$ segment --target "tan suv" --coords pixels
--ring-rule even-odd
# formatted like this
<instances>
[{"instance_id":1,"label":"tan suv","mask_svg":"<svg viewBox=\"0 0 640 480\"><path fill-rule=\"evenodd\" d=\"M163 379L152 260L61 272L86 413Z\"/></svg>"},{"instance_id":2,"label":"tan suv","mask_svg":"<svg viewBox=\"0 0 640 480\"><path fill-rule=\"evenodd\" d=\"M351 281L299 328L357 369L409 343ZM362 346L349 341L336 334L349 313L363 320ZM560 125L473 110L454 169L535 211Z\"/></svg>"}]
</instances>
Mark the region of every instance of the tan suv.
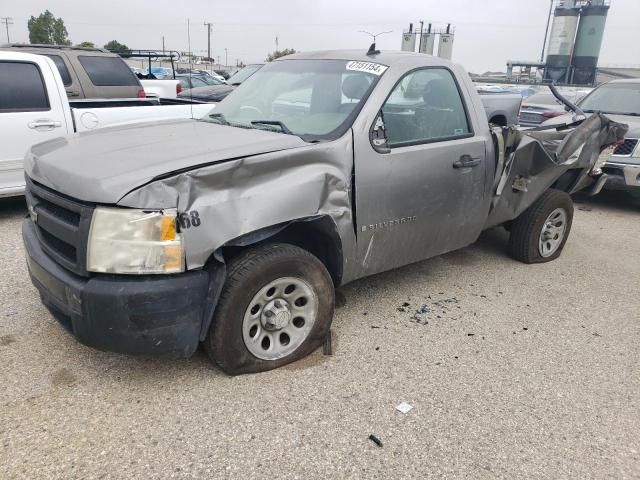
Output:
<instances>
[{"instance_id":1,"label":"tan suv","mask_svg":"<svg viewBox=\"0 0 640 480\"><path fill-rule=\"evenodd\" d=\"M71 99L94 98L145 98L144 90L138 79L121 57L104 49L72 47L68 46L17 44L2 45L0 49L44 55L52 59L57 67L64 83L67 95Z\"/></svg>"}]
</instances>

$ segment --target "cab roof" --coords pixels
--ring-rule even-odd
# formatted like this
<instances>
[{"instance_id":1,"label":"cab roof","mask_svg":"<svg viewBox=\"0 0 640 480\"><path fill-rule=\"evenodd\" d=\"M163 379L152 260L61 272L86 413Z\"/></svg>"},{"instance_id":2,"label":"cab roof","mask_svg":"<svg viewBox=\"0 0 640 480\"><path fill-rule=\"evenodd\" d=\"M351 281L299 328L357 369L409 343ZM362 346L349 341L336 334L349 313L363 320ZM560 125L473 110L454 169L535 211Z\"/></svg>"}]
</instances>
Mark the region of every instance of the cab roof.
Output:
<instances>
[{"instance_id":1,"label":"cab roof","mask_svg":"<svg viewBox=\"0 0 640 480\"><path fill-rule=\"evenodd\" d=\"M368 55L366 49L359 50L328 50L305 52L300 52L280 58L274 61L293 60L337 60L371 62L378 63L391 67L396 65L405 66L448 66L454 64L451 61L425 54L419 53L400 51L380 51L379 53Z\"/></svg>"}]
</instances>

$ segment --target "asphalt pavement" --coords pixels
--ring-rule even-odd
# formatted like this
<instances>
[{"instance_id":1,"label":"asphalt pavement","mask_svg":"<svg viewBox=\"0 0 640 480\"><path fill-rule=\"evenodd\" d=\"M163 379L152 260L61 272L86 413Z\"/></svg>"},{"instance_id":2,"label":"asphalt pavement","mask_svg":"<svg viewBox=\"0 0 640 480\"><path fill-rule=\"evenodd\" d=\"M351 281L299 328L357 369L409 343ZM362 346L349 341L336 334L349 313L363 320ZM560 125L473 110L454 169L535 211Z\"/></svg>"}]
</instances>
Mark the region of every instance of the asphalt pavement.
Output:
<instances>
[{"instance_id":1,"label":"asphalt pavement","mask_svg":"<svg viewBox=\"0 0 640 480\"><path fill-rule=\"evenodd\" d=\"M488 232L472 247L341 287L333 330L333 356L318 351L298 363L267 373L230 378L211 366L202 351L186 361L104 353L82 346L61 328L42 305L27 276L19 226L26 212L22 199L0 201L0 226L4 240L0 255L0 479L113 478L121 479L326 478L508 478L640 478L640 201L609 193L577 205L572 234L560 259L545 265L524 265L511 260L504 252L506 233L500 228ZM414 407L406 414L395 409L402 401Z\"/></svg>"}]
</instances>

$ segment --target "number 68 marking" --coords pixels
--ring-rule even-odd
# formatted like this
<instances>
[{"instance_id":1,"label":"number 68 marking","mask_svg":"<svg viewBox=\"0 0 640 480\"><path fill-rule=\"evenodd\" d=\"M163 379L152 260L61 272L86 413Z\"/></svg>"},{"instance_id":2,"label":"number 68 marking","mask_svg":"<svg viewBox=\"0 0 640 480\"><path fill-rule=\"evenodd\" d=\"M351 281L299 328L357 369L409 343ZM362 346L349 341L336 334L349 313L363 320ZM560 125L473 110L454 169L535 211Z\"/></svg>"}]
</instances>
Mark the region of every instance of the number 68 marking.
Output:
<instances>
[{"instance_id":1,"label":"number 68 marking","mask_svg":"<svg viewBox=\"0 0 640 480\"><path fill-rule=\"evenodd\" d=\"M199 227L201 224L201 220L199 216L199 212L195 210L191 210L193 211L180 213L178 217L178 221L180 225L181 229L185 230L192 227Z\"/></svg>"}]
</instances>

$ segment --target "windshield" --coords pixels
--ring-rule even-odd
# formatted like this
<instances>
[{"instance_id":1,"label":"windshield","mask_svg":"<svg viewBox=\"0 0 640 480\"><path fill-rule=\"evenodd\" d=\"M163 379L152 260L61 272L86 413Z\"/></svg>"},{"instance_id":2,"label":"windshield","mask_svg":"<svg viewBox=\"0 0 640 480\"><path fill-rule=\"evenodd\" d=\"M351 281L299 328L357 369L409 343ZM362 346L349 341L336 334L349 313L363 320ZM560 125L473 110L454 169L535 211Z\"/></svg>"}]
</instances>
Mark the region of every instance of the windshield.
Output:
<instances>
[{"instance_id":1,"label":"windshield","mask_svg":"<svg viewBox=\"0 0 640 480\"><path fill-rule=\"evenodd\" d=\"M603 85L595 90L582 101L579 105L582 110L586 112L600 112L614 114L623 114L640 115L640 83L611 83Z\"/></svg>"},{"instance_id":2,"label":"windshield","mask_svg":"<svg viewBox=\"0 0 640 480\"><path fill-rule=\"evenodd\" d=\"M264 65L258 64L254 65L249 65L240 70L233 75L229 79L230 84L239 84L243 82L253 75L259 69Z\"/></svg>"},{"instance_id":3,"label":"windshield","mask_svg":"<svg viewBox=\"0 0 640 480\"><path fill-rule=\"evenodd\" d=\"M222 123L245 128L260 128L299 136L306 141L314 141L337 138L348 129L381 74L386 70L385 66L367 62L352 62L337 60L282 60L265 66L222 101L202 120Z\"/></svg>"}]
</instances>

